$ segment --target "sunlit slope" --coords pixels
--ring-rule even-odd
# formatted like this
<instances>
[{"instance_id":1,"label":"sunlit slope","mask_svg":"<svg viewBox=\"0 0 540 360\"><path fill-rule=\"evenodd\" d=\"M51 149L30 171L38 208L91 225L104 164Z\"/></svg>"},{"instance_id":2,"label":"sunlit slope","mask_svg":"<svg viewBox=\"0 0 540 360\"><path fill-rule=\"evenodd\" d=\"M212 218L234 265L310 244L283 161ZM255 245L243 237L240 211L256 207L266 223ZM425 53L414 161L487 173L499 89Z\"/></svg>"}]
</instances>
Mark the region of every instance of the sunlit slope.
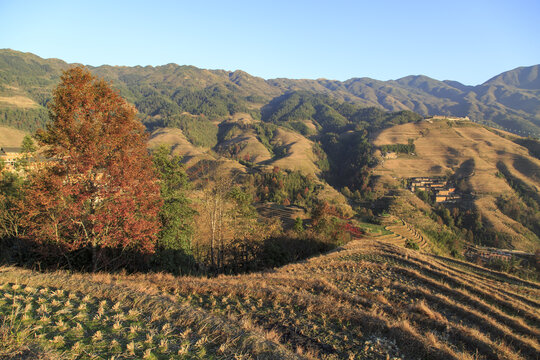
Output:
<instances>
[{"instance_id":1,"label":"sunlit slope","mask_svg":"<svg viewBox=\"0 0 540 360\"><path fill-rule=\"evenodd\" d=\"M52 356L59 354L86 358L110 356L140 358L154 356L162 358L327 359L537 359L540 355L540 285L449 258L438 257L379 242L374 238L363 238L331 253L269 272L209 279L193 277L176 277L160 274L136 275L72 275L62 272L42 274L14 268L0 268L0 313L3 318L15 314L15 323L23 321L20 331L32 329L24 344Z\"/></svg>"},{"instance_id":2,"label":"sunlit slope","mask_svg":"<svg viewBox=\"0 0 540 360\"><path fill-rule=\"evenodd\" d=\"M540 189L540 160L530 156L528 150L506 138L500 136L484 127L465 121L446 121L440 120L405 124L386 129L376 136L373 141L376 146L400 143L406 144L412 138L416 148L416 155L399 155L394 159L386 159L375 169L375 173L387 179L398 179L425 176L455 175L456 179L462 179L474 197L473 203L485 219L498 230L512 235L516 239L515 248L531 250L538 246L535 236L517 222L501 213L495 202L500 195L519 196L509 184L508 178L521 182L538 194Z\"/></svg>"},{"instance_id":3,"label":"sunlit slope","mask_svg":"<svg viewBox=\"0 0 540 360\"><path fill-rule=\"evenodd\" d=\"M206 70L194 67L169 64L155 67L149 66L142 67L112 66L89 67L93 73L111 82L129 102L134 104L143 115L153 117L159 115L165 126L170 126L169 120L186 111L196 115L205 111L213 118L230 115L237 111L250 112L261 108L275 98L292 91L306 91L326 95L363 106L373 106L390 111L411 110L426 117L440 114L469 117L479 122L494 123L515 133L540 134L540 65L518 68L505 72L478 86L467 86L455 81L441 81L424 76L408 76L395 80L383 81L367 78L354 78L344 81L320 79L262 79L241 71ZM0 112L9 116L0 119L0 123L28 130L35 130L43 126L47 119L46 104L51 98L51 91L57 84L62 71L74 65L57 59L44 59L32 54L5 49L0 50ZM193 92L205 100L195 107L183 96ZM223 106L237 109L225 112ZM23 117L23 122L13 120ZM220 104L210 111L213 105Z\"/></svg>"},{"instance_id":4,"label":"sunlit slope","mask_svg":"<svg viewBox=\"0 0 540 360\"><path fill-rule=\"evenodd\" d=\"M227 173L231 171L236 171L245 172L245 168L236 161L217 155L211 152L209 148L199 147L194 145L188 140L180 129L170 128L161 128L152 133L148 142L148 147L151 149L161 145L165 145L170 147L173 154L181 156L186 167L189 170L197 166L193 171L201 171L204 173L213 169L219 169L215 171ZM201 169L202 164L208 164Z\"/></svg>"},{"instance_id":5,"label":"sunlit slope","mask_svg":"<svg viewBox=\"0 0 540 360\"><path fill-rule=\"evenodd\" d=\"M4 126L0 126L0 147L20 147L24 136L28 134L23 131L16 129Z\"/></svg>"},{"instance_id":6,"label":"sunlit slope","mask_svg":"<svg viewBox=\"0 0 540 360\"><path fill-rule=\"evenodd\" d=\"M271 171L276 167L283 170L298 171L320 183L321 187L319 198L335 204L343 210L345 214L353 214L351 209L343 195L328 184L320 179L321 171L317 163L318 159L313 149L314 145L313 141L294 131L280 127L276 127L271 136L264 145L252 124L258 122L245 115L242 116L237 114L218 125L222 128L229 129L224 136L220 136L220 140L214 148L208 148L196 146L191 143L180 129L165 128L155 130L150 137L149 148L165 144L171 147L174 154L182 156L189 173L200 175L200 171L210 163L224 171L231 171L243 173L247 173L246 164L262 171Z\"/></svg>"}]
</instances>

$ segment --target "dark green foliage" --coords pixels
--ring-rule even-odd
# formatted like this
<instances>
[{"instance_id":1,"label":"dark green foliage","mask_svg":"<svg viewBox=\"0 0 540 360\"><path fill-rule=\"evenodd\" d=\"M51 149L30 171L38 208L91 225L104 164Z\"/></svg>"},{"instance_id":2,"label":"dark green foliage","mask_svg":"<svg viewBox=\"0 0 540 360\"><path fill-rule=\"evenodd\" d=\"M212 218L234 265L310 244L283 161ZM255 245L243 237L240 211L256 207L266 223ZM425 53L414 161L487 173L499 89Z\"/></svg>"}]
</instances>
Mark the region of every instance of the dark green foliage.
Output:
<instances>
[{"instance_id":1,"label":"dark green foliage","mask_svg":"<svg viewBox=\"0 0 540 360\"><path fill-rule=\"evenodd\" d=\"M156 103L163 102L167 108L161 112L175 111L164 99L171 100L183 110L215 118L238 111L249 112L255 119L260 117L252 104L265 105L269 99L281 96L288 89L326 93L340 100L364 106L375 106L390 111L395 111L406 107L425 116L435 114L469 116L476 121L492 125L497 124L512 131L540 133L540 125L537 114L539 103L537 93L538 85L538 66L516 69L502 74L481 85L473 87L449 81L439 81L422 76L411 76L387 82L364 78L356 78L341 82L322 80L295 80L285 79L263 80L242 72L229 73L221 70L205 70L194 67L170 64L156 67L116 67L104 66L92 68L93 72L110 80L125 99L134 104L150 96ZM71 66L60 60L40 58L34 55L5 49L0 51L0 93L11 95L10 86L15 86L43 107L49 99L50 89L56 84L62 71ZM318 107L321 103L329 106L343 117L356 124L364 121L362 113L356 113L356 105L331 104L326 102L291 100L282 115L288 114L294 119L325 118L325 107ZM341 117L329 110L326 117L330 124L339 126ZM20 124L22 130L32 130L38 121L30 118L29 125ZM397 116L392 121L399 123L410 120ZM161 111L154 107L149 107L152 112ZM410 116L403 112L405 118Z\"/></svg>"},{"instance_id":2,"label":"dark green foliage","mask_svg":"<svg viewBox=\"0 0 540 360\"><path fill-rule=\"evenodd\" d=\"M168 98L156 94L143 98L135 103L136 107L142 113L151 116L159 116L166 119L174 115L181 113L181 110L179 106Z\"/></svg>"},{"instance_id":3,"label":"dark green foliage","mask_svg":"<svg viewBox=\"0 0 540 360\"><path fill-rule=\"evenodd\" d=\"M411 111L387 112L379 108L356 108L354 112L348 117L352 122L366 129L372 133L390 126L402 124L422 120L422 116ZM350 112L353 109L347 108Z\"/></svg>"},{"instance_id":4,"label":"dark green foliage","mask_svg":"<svg viewBox=\"0 0 540 360\"><path fill-rule=\"evenodd\" d=\"M263 123L258 124L254 124L253 127L257 134L257 138L265 147L272 155L274 153L274 149L270 142L273 139L275 131L277 130L277 126L271 124Z\"/></svg>"},{"instance_id":5,"label":"dark green foliage","mask_svg":"<svg viewBox=\"0 0 540 360\"><path fill-rule=\"evenodd\" d=\"M321 143L323 148L326 152L330 161L330 170L328 173L328 181L338 187L348 186L352 190L367 190L370 178L371 168L376 165L376 160L373 156L373 150L366 131L357 131L353 132L348 132L340 135L333 133L328 133L321 137Z\"/></svg>"},{"instance_id":6,"label":"dark green foliage","mask_svg":"<svg viewBox=\"0 0 540 360\"><path fill-rule=\"evenodd\" d=\"M255 208L253 205L253 197L251 193L239 186L234 186L227 195L228 198L234 202L235 206L232 214L234 218L239 219L239 218L246 219L253 219L257 217L257 213Z\"/></svg>"},{"instance_id":7,"label":"dark green foliage","mask_svg":"<svg viewBox=\"0 0 540 360\"><path fill-rule=\"evenodd\" d=\"M409 143L407 144L396 144L384 145L380 146L380 148L381 152L386 153L393 152L398 153L411 154L415 153L415 147L414 143Z\"/></svg>"},{"instance_id":8,"label":"dark green foliage","mask_svg":"<svg viewBox=\"0 0 540 360\"><path fill-rule=\"evenodd\" d=\"M503 176L509 185L515 190L526 205L536 211L540 210L540 194L533 188L527 184L522 180L512 175L505 164L502 162L498 162L497 167L501 176Z\"/></svg>"},{"instance_id":9,"label":"dark green foliage","mask_svg":"<svg viewBox=\"0 0 540 360\"><path fill-rule=\"evenodd\" d=\"M10 108L0 108L0 124L27 131L34 131L38 129L43 129L48 120L48 111L44 108L41 107L30 109Z\"/></svg>"},{"instance_id":10,"label":"dark green foliage","mask_svg":"<svg viewBox=\"0 0 540 360\"><path fill-rule=\"evenodd\" d=\"M191 208L185 193L188 187L188 179L181 161L181 156L170 156L170 148L166 146L161 146L153 150L153 161L159 176L161 196L164 202L159 214L161 229L158 236L157 250L153 260L158 264L160 268L175 273L189 272L194 266L194 260L191 254L191 237L193 233L193 217L195 212Z\"/></svg>"},{"instance_id":11,"label":"dark green foliage","mask_svg":"<svg viewBox=\"0 0 540 360\"><path fill-rule=\"evenodd\" d=\"M29 170L29 165L34 152L35 153L37 149L35 143L30 135L25 135L22 141L21 147L21 151L22 155L15 163L15 167L17 170L21 170L25 171Z\"/></svg>"},{"instance_id":12,"label":"dark green foliage","mask_svg":"<svg viewBox=\"0 0 540 360\"><path fill-rule=\"evenodd\" d=\"M220 86L214 86L197 91L180 88L176 90L171 99L178 105L181 110L193 114L204 115L212 119L227 116L239 112L250 112L243 100L224 87Z\"/></svg>"},{"instance_id":13,"label":"dark green foliage","mask_svg":"<svg viewBox=\"0 0 540 360\"><path fill-rule=\"evenodd\" d=\"M313 135L317 132L312 129L305 124L307 123L300 121L292 121L288 123L288 127L297 132L305 136L308 136Z\"/></svg>"},{"instance_id":14,"label":"dark green foliage","mask_svg":"<svg viewBox=\"0 0 540 360\"><path fill-rule=\"evenodd\" d=\"M432 230L423 228L423 232L433 241L434 241L444 248L448 249L453 256L456 256L462 252L461 245L461 241L460 237L453 232L445 229Z\"/></svg>"},{"instance_id":15,"label":"dark green foliage","mask_svg":"<svg viewBox=\"0 0 540 360\"><path fill-rule=\"evenodd\" d=\"M281 204L285 203L308 207L313 207L317 200L317 195L320 189L320 185L316 185L316 180L304 175L298 171L280 170L276 168L273 172L267 173L258 173L252 176L252 180L256 194L256 198L262 202L273 202Z\"/></svg>"},{"instance_id":16,"label":"dark green foliage","mask_svg":"<svg viewBox=\"0 0 540 360\"><path fill-rule=\"evenodd\" d=\"M27 257L31 257L29 249L24 249L21 238L25 235L25 230L18 212L20 204L24 197L24 192L23 188L25 181L22 177L15 173L7 171L3 171L0 175L0 262L17 263L15 262L25 261Z\"/></svg>"},{"instance_id":17,"label":"dark green foliage","mask_svg":"<svg viewBox=\"0 0 540 360\"><path fill-rule=\"evenodd\" d=\"M23 139L21 146L21 152L24 153L32 153L36 151L37 149L35 144L31 136L29 135L25 135L25 136Z\"/></svg>"},{"instance_id":18,"label":"dark green foliage","mask_svg":"<svg viewBox=\"0 0 540 360\"><path fill-rule=\"evenodd\" d=\"M294 231L300 234L301 233L305 230L304 229L303 221L301 218L297 217L295 220L295 222L293 228Z\"/></svg>"},{"instance_id":19,"label":"dark green foliage","mask_svg":"<svg viewBox=\"0 0 540 360\"><path fill-rule=\"evenodd\" d=\"M326 95L302 91L288 93L276 98L263 108L261 112L264 121L292 128L302 133L306 132L307 126L299 120L312 120L323 133L319 138L321 147L316 145L313 149L318 158L318 166L325 172L328 182L337 187L347 186L353 191L369 192L368 188L370 179L371 169L377 163L373 155L373 147L369 140L369 134L389 126L423 119L420 115L407 111L403 111L392 113L376 108L366 108L336 100ZM387 150L394 147L400 151L412 154L416 149L412 142L406 145L398 144L389 146Z\"/></svg>"},{"instance_id":20,"label":"dark green foliage","mask_svg":"<svg viewBox=\"0 0 540 360\"><path fill-rule=\"evenodd\" d=\"M497 198L496 204L503 213L529 229L536 234L536 236L540 238L540 213L536 202L528 202L533 206L529 206L515 196L506 196L502 195Z\"/></svg>"},{"instance_id":21,"label":"dark green foliage","mask_svg":"<svg viewBox=\"0 0 540 360\"><path fill-rule=\"evenodd\" d=\"M261 110L261 114L264 121L282 125L287 124L294 123L293 128L298 128L298 120L311 120L324 129L324 131L336 131L349 123L349 121L335 109L339 107L340 103L327 96L308 92L292 92L279 97L273 100ZM306 131L307 129L300 128L300 130Z\"/></svg>"},{"instance_id":22,"label":"dark green foliage","mask_svg":"<svg viewBox=\"0 0 540 360\"><path fill-rule=\"evenodd\" d=\"M449 232L452 232L456 237L467 240L470 243L486 246L492 246L500 248L512 248L512 237L508 234L497 231L483 220L480 213L474 209L462 209L457 206L449 207L438 203L428 215L435 221L442 225L446 225ZM452 243L442 241L441 244L445 246ZM452 251L458 251L454 248L448 248Z\"/></svg>"},{"instance_id":23,"label":"dark green foliage","mask_svg":"<svg viewBox=\"0 0 540 360\"><path fill-rule=\"evenodd\" d=\"M218 127L208 119L189 115L175 115L166 122L166 127L180 128L188 140L195 145L205 147L214 147L217 143Z\"/></svg>"},{"instance_id":24,"label":"dark green foliage","mask_svg":"<svg viewBox=\"0 0 540 360\"><path fill-rule=\"evenodd\" d=\"M324 172L328 172L330 169L330 165L329 160L327 155L319 143L314 143L312 149L313 152L317 159L315 162L319 169Z\"/></svg>"},{"instance_id":25,"label":"dark green foliage","mask_svg":"<svg viewBox=\"0 0 540 360\"><path fill-rule=\"evenodd\" d=\"M237 123L223 122L219 124L217 138L219 143L230 140L239 135L245 130L248 129L242 125Z\"/></svg>"},{"instance_id":26,"label":"dark green foliage","mask_svg":"<svg viewBox=\"0 0 540 360\"><path fill-rule=\"evenodd\" d=\"M311 120L325 132L338 132L356 128L371 131L376 131L388 126L421 120L422 116L410 111L402 111L390 113L378 108L366 108L357 105L336 100L326 95L302 91L288 93L273 100L261 110L262 117L264 121L282 125L286 125L300 132L308 130L299 125L299 120Z\"/></svg>"},{"instance_id":27,"label":"dark green foliage","mask_svg":"<svg viewBox=\"0 0 540 360\"><path fill-rule=\"evenodd\" d=\"M411 249L415 250L419 250L420 248L418 244L413 240L411 239L407 239L406 242L405 247Z\"/></svg>"},{"instance_id":28,"label":"dark green foliage","mask_svg":"<svg viewBox=\"0 0 540 360\"><path fill-rule=\"evenodd\" d=\"M540 278L540 274L533 266L523 259L519 259L515 257L511 257L511 258L507 260L496 258L491 259L483 265L487 267L499 271L504 272L526 279L536 281Z\"/></svg>"},{"instance_id":29,"label":"dark green foliage","mask_svg":"<svg viewBox=\"0 0 540 360\"><path fill-rule=\"evenodd\" d=\"M428 191L421 190L417 189L416 191L415 189L415 194L423 201L431 205L434 205L434 195L432 192Z\"/></svg>"}]
</instances>

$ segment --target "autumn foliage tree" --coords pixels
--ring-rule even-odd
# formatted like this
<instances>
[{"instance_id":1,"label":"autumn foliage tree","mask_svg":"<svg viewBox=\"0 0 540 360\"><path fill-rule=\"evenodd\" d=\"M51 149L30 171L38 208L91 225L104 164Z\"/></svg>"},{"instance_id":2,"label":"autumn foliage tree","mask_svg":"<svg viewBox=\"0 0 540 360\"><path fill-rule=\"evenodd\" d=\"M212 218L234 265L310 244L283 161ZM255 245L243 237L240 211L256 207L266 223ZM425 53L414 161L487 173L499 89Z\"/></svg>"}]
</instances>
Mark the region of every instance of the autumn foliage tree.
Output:
<instances>
[{"instance_id":1,"label":"autumn foliage tree","mask_svg":"<svg viewBox=\"0 0 540 360\"><path fill-rule=\"evenodd\" d=\"M143 125L136 119L136 110L123 99L106 81L96 78L86 68L76 67L65 71L60 83L53 93L53 99L49 107L51 120L45 130L36 135L49 160L47 165L31 177L26 193L24 208L24 217L30 237L41 243L52 243L64 250L91 249L92 270L96 271L106 265L103 256L104 249L113 249L117 251L132 250L145 253L153 252L159 227L158 214L162 202L158 183L151 160L146 149L146 136Z\"/></svg>"}]
</instances>

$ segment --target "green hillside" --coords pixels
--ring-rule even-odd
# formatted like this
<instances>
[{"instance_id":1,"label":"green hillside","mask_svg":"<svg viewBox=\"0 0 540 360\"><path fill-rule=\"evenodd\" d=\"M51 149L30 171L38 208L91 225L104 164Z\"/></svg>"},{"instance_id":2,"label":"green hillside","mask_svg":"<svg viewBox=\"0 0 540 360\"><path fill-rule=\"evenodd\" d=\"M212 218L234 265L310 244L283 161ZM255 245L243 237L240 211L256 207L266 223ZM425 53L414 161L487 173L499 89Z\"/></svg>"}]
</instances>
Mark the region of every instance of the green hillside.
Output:
<instances>
[{"instance_id":1,"label":"green hillside","mask_svg":"<svg viewBox=\"0 0 540 360\"><path fill-rule=\"evenodd\" d=\"M206 70L194 67L170 64L161 66L132 67L110 66L90 67L94 73L111 81L124 97L135 104L147 122L153 126L169 126L170 118L185 112L213 119L222 118L238 112L250 113L255 119L260 116L259 108L269 104L271 100L291 92L308 92L330 96L334 99L366 107L377 107L391 112L409 110L424 116L439 115L468 116L474 121L499 126L519 134L540 134L540 92L538 72L538 65L505 72L478 86L466 86L454 81L440 81L424 76L409 76L396 80L382 81L366 78L355 78L343 82L323 79L313 80L274 79L266 80L252 76L242 71ZM33 130L43 125L47 118L44 107L49 99L50 89L58 82L61 71L71 66L59 59L42 59L32 54L0 49L0 123L22 129ZM21 107L21 96L39 105L32 108Z\"/></svg>"}]
</instances>

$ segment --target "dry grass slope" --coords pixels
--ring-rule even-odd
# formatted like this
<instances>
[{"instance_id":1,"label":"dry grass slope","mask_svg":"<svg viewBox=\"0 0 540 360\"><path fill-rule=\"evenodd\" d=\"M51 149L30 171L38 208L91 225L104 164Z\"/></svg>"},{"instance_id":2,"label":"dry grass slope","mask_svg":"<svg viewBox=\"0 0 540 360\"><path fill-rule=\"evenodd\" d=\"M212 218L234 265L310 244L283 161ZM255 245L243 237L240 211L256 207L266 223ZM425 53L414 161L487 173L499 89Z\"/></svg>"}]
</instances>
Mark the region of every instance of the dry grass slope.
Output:
<instances>
[{"instance_id":1,"label":"dry grass slope","mask_svg":"<svg viewBox=\"0 0 540 360\"><path fill-rule=\"evenodd\" d=\"M510 235L515 239L514 246L518 249L533 251L539 246L536 236L520 224L501 212L495 203L496 198L503 194L515 194L504 178L497 176L500 166L505 166L511 175L534 189L540 189L540 160L530 156L527 149L486 129L479 125L469 122L452 122L441 120L430 122L426 121L395 126L384 130L376 136L373 141L376 146L388 144L407 143L408 139L413 139L416 147L416 155L401 155L394 159L387 159L374 170L386 182L395 182L394 178L406 178L422 176L440 176L451 173L465 180L475 195L474 205L480 212L483 218L497 230Z\"/></svg>"},{"instance_id":2,"label":"dry grass slope","mask_svg":"<svg viewBox=\"0 0 540 360\"><path fill-rule=\"evenodd\" d=\"M0 126L0 147L19 147L21 144L24 137L27 133L20 130L8 127Z\"/></svg>"},{"instance_id":3,"label":"dry grass slope","mask_svg":"<svg viewBox=\"0 0 540 360\"><path fill-rule=\"evenodd\" d=\"M464 262L409 250L366 237L328 254L268 272L215 278L175 277L163 274L129 275L81 275L59 272L44 274L8 267L0 269L0 313L5 322L3 328L16 328L22 343L12 336L5 337L0 349L0 354L30 354L53 357L87 358L116 356L120 358L371 359L537 359L540 355L540 284L525 281Z\"/></svg>"},{"instance_id":4,"label":"dry grass slope","mask_svg":"<svg viewBox=\"0 0 540 360\"><path fill-rule=\"evenodd\" d=\"M8 107L29 108L35 108L40 106L36 102L29 98L24 96L0 96L0 106L4 107Z\"/></svg>"}]
</instances>

